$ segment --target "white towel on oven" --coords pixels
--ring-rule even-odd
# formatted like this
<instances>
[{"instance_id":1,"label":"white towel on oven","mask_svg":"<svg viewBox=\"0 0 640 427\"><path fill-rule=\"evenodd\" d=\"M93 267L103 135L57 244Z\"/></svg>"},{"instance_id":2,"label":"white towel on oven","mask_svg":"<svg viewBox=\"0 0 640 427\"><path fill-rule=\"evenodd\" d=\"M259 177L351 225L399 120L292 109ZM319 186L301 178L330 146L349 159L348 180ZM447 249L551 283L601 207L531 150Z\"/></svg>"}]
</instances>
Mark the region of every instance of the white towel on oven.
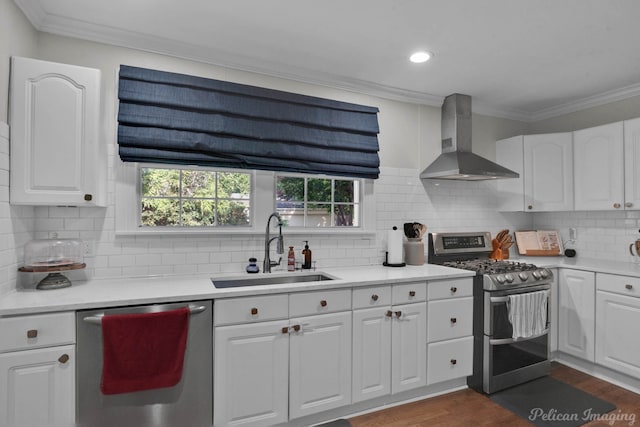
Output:
<instances>
[{"instance_id":1,"label":"white towel on oven","mask_svg":"<svg viewBox=\"0 0 640 427\"><path fill-rule=\"evenodd\" d=\"M547 302L549 291L546 290L510 295L509 294L507 304L509 321L511 322L513 331L512 338L517 339L527 338L542 334L547 326Z\"/></svg>"}]
</instances>

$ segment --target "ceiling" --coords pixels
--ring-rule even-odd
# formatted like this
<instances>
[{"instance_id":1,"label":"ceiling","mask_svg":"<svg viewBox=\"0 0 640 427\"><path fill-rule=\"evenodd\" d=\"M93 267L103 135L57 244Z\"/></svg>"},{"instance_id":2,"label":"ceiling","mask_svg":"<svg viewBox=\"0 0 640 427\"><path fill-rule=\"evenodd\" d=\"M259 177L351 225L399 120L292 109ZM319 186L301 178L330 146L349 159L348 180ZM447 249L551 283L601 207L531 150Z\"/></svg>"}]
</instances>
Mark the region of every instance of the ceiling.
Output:
<instances>
[{"instance_id":1,"label":"ceiling","mask_svg":"<svg viewBox=\"0 0 640 427\"><path fill-rule=\"evenodd\" d=\"M366 93L393 99L439 106L444 96L457 92L472 95L475 112L528 121L534 121L640 94L640 58L636 46L640 37L640 1L632 0L211 0L14 0L37 29L41 31L156 52L233 68ZM411 64L406 58L416 49L426 49L434 54L433 59L425 64Z\"/></svg>"}]
</instances>

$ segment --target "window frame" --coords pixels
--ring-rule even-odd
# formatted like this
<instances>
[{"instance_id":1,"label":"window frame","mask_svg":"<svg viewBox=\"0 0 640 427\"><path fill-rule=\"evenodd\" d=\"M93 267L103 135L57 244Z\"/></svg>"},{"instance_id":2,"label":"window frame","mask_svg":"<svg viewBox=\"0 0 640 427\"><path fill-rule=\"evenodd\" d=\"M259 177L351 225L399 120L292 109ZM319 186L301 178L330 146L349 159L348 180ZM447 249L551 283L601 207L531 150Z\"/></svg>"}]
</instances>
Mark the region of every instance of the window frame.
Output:
<instances>
[{"instance_id":1,"label":"window frame","mask_svg":"<svg viewBox=\"0 0 640 427\"><path fill-rule=\"evenodd\" d=\"M279 172L245 169L215 168L206 168L197 166L123 162L116 155L114 162L115 195L110 196L109 205L113 205L115 219L113 229L114 234L124 236L159 236L182 235L257 236L264 235L267 217L275 211L275 176ZM251 174L253 192L250 197L251 211L251 226L244 226L160 227L139 226L138 205L140 201L139 167L179 169L198 169L246 173ZM374 190L374 180L357 178L306 174L300 174L306 177L339 179L361 179L361 227L285 227L283 233L291 235L338 235L371 236L376 234L376 200Z\"/></svg>"}]
</instances>

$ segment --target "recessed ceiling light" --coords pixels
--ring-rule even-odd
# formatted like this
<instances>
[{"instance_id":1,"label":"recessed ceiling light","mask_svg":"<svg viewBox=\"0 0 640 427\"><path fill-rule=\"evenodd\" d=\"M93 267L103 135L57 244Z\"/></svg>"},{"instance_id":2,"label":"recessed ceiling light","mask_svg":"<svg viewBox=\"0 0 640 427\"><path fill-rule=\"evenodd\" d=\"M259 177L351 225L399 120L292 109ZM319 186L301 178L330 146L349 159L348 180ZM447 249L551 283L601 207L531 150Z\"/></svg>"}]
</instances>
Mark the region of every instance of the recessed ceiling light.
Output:
<instances>
[{"instance_id":1,"label":"recessed ceiling light","mask_svg":"<svg viewBox=\"0 0 640 427\"><path fill-rule=\"evenodd\" d=\"M427 61L432 58L433 54L429 52L425 51L417 51L410 56L410 61L414 63L423 63Z\"/></svg>"}]
</instances>

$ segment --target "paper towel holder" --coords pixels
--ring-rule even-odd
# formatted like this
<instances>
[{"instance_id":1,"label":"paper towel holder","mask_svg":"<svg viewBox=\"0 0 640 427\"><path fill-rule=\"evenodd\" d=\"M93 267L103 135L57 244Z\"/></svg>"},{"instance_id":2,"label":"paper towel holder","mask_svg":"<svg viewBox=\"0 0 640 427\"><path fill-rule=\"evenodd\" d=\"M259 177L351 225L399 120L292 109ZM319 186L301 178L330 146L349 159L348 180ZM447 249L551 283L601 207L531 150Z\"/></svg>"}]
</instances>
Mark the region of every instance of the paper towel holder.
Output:
<instances>
[{"instance_id":1,"label":"paper towel holder","mask_svg":"<svg viewBox=\"0 0 640 427\"><path fill-rule=\"evenodd\" d=\"M392 267L402 267L406 266L406 264L405 262L399 263L388 263L388 251L386 251L385 254L385 261L383 262L383 266Z\"/></svg>"}]
</instances>

